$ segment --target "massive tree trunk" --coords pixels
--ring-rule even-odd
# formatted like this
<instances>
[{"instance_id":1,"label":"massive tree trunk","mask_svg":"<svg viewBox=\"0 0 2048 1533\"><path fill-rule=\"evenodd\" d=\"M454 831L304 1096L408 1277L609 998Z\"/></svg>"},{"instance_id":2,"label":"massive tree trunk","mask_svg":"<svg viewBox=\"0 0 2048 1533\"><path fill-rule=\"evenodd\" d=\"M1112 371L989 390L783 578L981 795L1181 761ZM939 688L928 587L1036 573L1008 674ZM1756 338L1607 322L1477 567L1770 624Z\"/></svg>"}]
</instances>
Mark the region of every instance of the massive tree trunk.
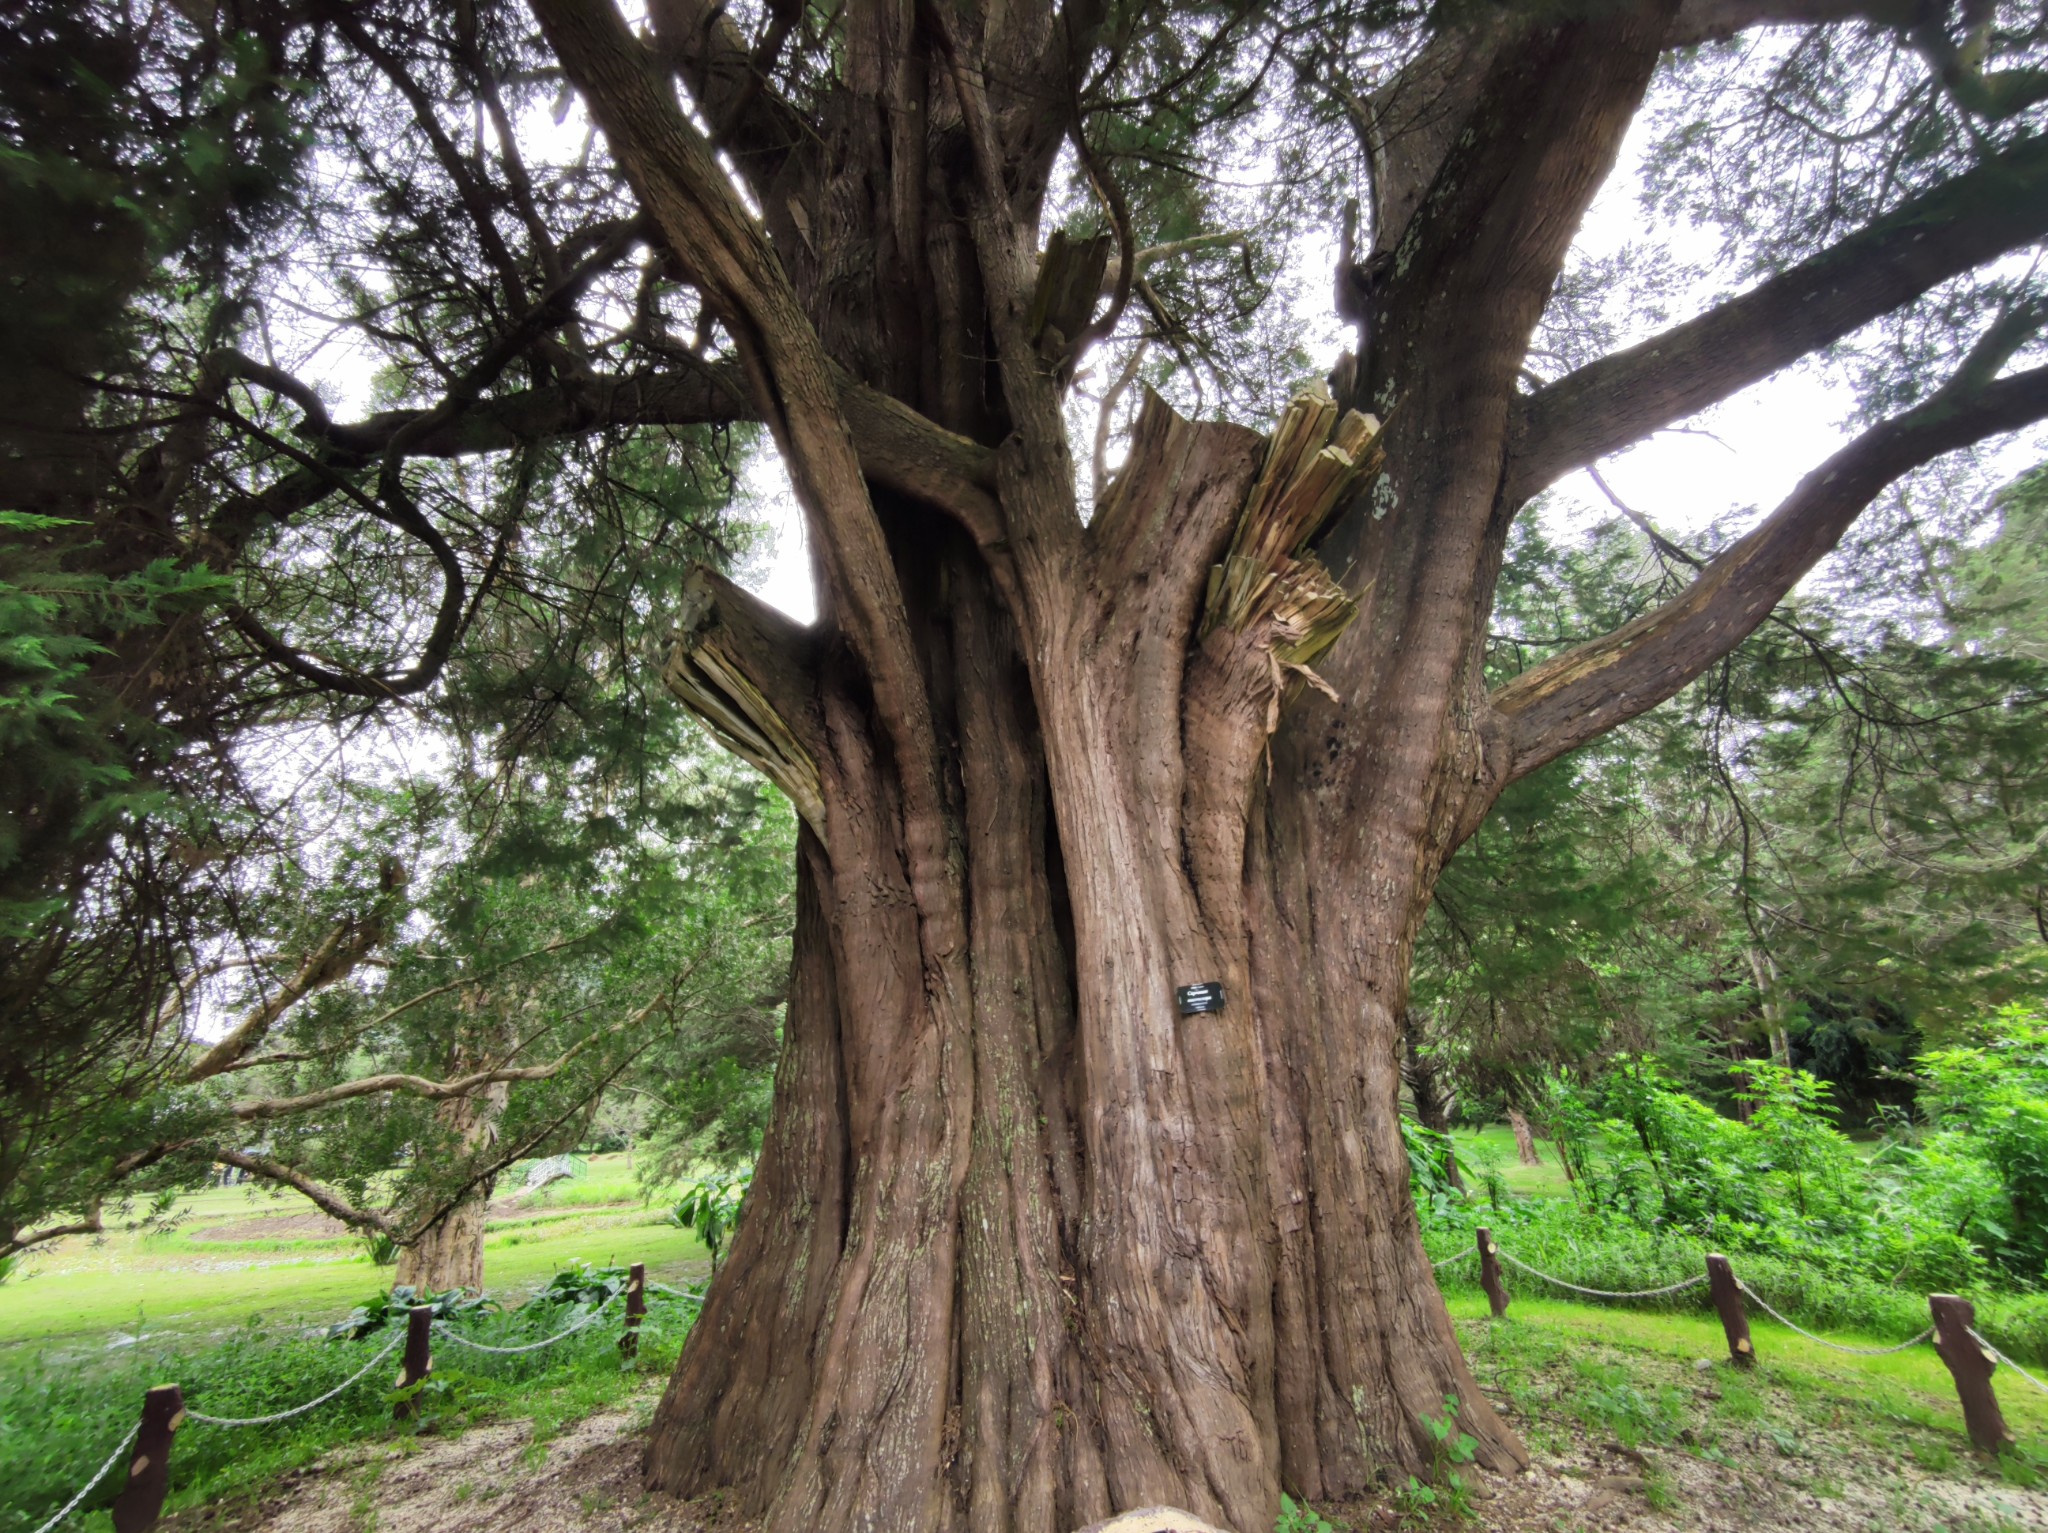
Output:
<instances>
[{"instance_id":1,"label":"massive tree trunk","mask_svg":"<svg viewBox=\"0 0 2048 1533\"><path fill-rule=\"evenodd\" d=\"M833 81L809 120L757 74L787 28L754 46L710 0L655 0L651 49L601 0L531 2L669 256L733 339L751 411L769 426L810 529L822 612L802 629L710 573L694 576L664 678L730 746L784 787L803 819L795 958L774 1117L741 1228L656 1417L646 1463L653 1486L684 1494L721 1490L774 1531L1050 1533L1144 1504L1173 1503L1244 1533L1271 1527L1281 1492L1344 1497L1432 1463L1423 1417L1453 1407L1490 1470L1527 1462L1470 1377L1420 1242L1398 1122L1400 1032L1413 942L1439 873L1509 780L1672 693L1750 629L1888 477L2041 404L2048 382L1984 387L1981 408L1913 412L1862 437L1670 606L1488 694L1482 672L1493 588L1512 517L1533 490L1603 446L1613 418L1720 396L1747 381L1719 352L1672 373L1630 352L1525 399L1517 380L1579 217L1608 169L1673 23L1669 3L1496 16L1425 54L1403 78L1434 102L1431 131L1376 153L1375 271L1339 275L1372 340L1333 379L1343 398L1296 401L1271 439L1145 402L1118 478L1084 521L1061 413L1078 350L1113 327L1139 257L1107 191L1117 241L1040 241L1041 200L1063 141L1089 159L1075 91L1092 53L1090 11L860 0L846 9ZM1810 333L1841 334L1878 292L1823 284L1790 311ZM1221 1007L1182 1014L1179 987L1220 986ZM1788 331L1729 355L1757 368Z\"/></svg>"},{"instance_id":2,"label":"massive tree trunk","mask_svg":"<svg viewBox=\"0 0 2048 1533\"><path fill-rule=\"evenodd\" d=\"M1474 607L1490 584L1509 389L1573 220L1535 236L1528 270L1487 287L1435 257L1411 274L1452 315L1423 353L1414 327L1389 326L1361 385L1412 368L1395 431L1327 402L1298 401L1273 440L1146 403L1116 483L1082 526L1059 403L1070 343L1096 302L1103 249L1041 272L1032 223L1057 139L990 81L1041 66L1057 35L948 38L940 21L904 54L854 28L845 119L828 125L829 190L775 257L601 15L568 0L536 7L647 208L730 327L815 530L824 616L804 633L713 576L696 577L668 684L785 788L805 818L795 968L774 1122L737 1240L657 1416L646 1461L652 1485L685 1494L723 1488L770 1527L1056 1533L1138 1505L1173 1503L1243 1533L1271 1527L1282 1487L1311 1498L1352 1495L1433 1462L1422 1418L1453 1407L1491 1470L1527 1462L1468 1372L1420 1242L1398 1123L1398 1033L1413 939L1441 865L1499 788L1503 760L1482 747ZM1654 58L1655 21L1566 30L1494 72L1494 136L1563 78L1568 146L1471 167L1481 198L1589 197ZM1404 514L1363 524L1328 562L1377 568L1364 615L1306 548L1334 513L1376 491ZM848 432L845 400L885 423L884 393L946 429L900 454L870 425ZM680 2L655 13L674 49L716 54L718 13ZM710 112L745 112L700 56L692 88ZM1179 987L1220 984L1221 1009L1181 1015ZM783 180L763 200L770 232L799 201ZM1449 523L1467 534L1449 554L1421 534ZM986 61L982 82L958 67L972 45Z\"/></svg>"}]
</instances>

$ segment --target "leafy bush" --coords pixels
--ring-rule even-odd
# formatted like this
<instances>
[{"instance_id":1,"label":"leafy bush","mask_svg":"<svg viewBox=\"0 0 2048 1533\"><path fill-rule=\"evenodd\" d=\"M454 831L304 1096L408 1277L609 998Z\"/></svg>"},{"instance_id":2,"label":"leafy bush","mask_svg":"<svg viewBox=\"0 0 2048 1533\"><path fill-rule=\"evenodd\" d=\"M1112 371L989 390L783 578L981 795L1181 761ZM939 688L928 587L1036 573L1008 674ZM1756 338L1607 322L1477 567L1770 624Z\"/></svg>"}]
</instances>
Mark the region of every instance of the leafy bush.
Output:
<instances>
[{"instance_id":1,"label":"leafy bush","mask_svg":"<svg viewBox=\"0 0 2048 1533\"><path fill-rule=\"evenodd\" d=\"M379 1293L356 1308L349 1316L327 1328L326 1334L330 1340L361 1340L388 1328L405 1324L411 1308L424 1305L432 1309L435 1320L470 1320L500 1309L498 1300L457 1288L438 1293L418 1293L411 1285L396 1285L387 1292Z\"/></svg>"},{"instance_id":2,"label":"leafy bush","mask_svg":"<svg viewBox=\"0 0 2048 1533\"><path fill-rule=\"evenodd\" d=\"M1709 1250L1730 1253L1741 1276L1773 1305L1813 1328L1902 1340L1928 1325L1928 1292L1968 1292L1976 1303L1979 1327L2001 1349L2024 1360L2048 1359L2048 1023L2025 1008L2008 1008L1987 1025L1984 1043L1922 1056L1921 1124L1895 1113L1875 1154L1867 1157L1833 1125L1827 1084L1803 1072L1751 1061L1739 1067L1747 1123L1724 1117L1677 1087L1652 1060L1622 1059L1603 1081L1588 1087L1559 1074L1544 1082L1542 1106L1572 1188L1570 1199L1485 1200L1449 1188L1431 1155L1431 1136L1409 1127L1411 1173L1427 1242L1438 1259L1462 1253L1479 1223L1493 1226L1504 1251L1571 1284L1632 1293L1699 1276ZM1656 1307L1703 1307L1704 1286L1643 1303ZM1477 1281L1470 1263L1443 1269L1447 1285ZM1546 1285L1509 1269L1509 1286L1542 1293Z\"/></svg>"},{"instance_id":3,"label":"leafy bush","mask_svg":"<svg viewBox=\"0 0 2048 1533\"><path fill-rule=\"evenodd\" d=\"M566 1306L587 1310L599 1307L622 1293L630 1279L630 1268L623 1266L598 1267L579 1259L559 1271L521 1306L520 1313L545 1312L551 1314ZM702 1295L697 1289L686 1290L651 1281L645 1285L644 1293L649 1305L659 1302L698 1303Z\"/></svg>"},{"instance_id":4,"label":"leafy bush","mask_svg":"<svg viewBox=\"0 0 2048 1533\"><path fill-rule=\"evenodd\" d=\"M683 1195L671 1212L672 1221L697 1235L709 1250L714 1272L727 1237L737 1225L752 1175L752 1168L733 1173L708 1175L686 1186Z\"/></svg>"}]
</instances>

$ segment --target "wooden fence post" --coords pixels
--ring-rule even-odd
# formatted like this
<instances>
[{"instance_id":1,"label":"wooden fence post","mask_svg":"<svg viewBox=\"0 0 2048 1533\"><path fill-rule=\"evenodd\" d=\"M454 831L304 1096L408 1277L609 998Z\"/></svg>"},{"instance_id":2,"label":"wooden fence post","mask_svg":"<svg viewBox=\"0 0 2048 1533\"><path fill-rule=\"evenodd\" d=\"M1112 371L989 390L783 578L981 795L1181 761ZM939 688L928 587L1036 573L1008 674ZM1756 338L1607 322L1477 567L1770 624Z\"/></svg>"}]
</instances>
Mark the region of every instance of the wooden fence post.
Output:
<instances>
[{"instance_id":1,"label":"wooden fence post","mask_svg":"<svg viewBox=\"0 0 2048 1533\"><path fill-rule=\"evenodd\" d=\"M1974 1305L1954 1295L1931 1295L1929 1300L1934 1326L1934 1346L1953 1376L1971 1440L1979 1450L1995 1454L2014 1440L2003 1418L1990 1382L1996 1361L1970 1334L1974 1321Z\"/></svg>"},{"instance_id":2,"label":"wooden fence post","mask_svg":"<svg viewBox=\"0 0 2048 1533\"><path fill-rule=\"evenodd\" d=\"M1505 1316L1509 1301L1502 1282L1500 1267L1497 1258L1497 1247L1488 1228L1482 1227L1475 1231L1480 1262L1481 1284L1489 1300L1493 1317L1497 1319Z\"/></svg>"},{"instance_id":3,"label":"wooden fence post","mask_svg":"<svg viewBox=\"0 0 2048 1533\"><path fill-rule=\"evenodd\" d=\"M1710 1254L1705 1258L1711 1298L1722 1322L1732 1360L1738 1367L1754 1366L1755 1354L1741 1292L1728 1259L1722 1254Z\"/></svg>"},{"instance_id":4,"label":"wooden fence post","mask_svg":"<svg viewBox=\"0 0 2048 1533\"><path fill-rule=\"evenodd\" d=\"M425 1381L432 1369L431 1340L432 1306L416 1305L409 1309L407 1334L403 1354L403 1363L397 1386L402 1390ZM394 1419L409 1420L418 1414L417 1395L396 1401L394 1408Z\"/></svg>"},{"instance_id":5,"label":"wooden fence post","mask_svg":"<svg viewBox=\"0 0 2048 1533\"><path fill-rule=\"evenodd\" d=\"M637 1356L638 1331L646 1311L645 1286L645 1267L643 1263L635 1263L630 1266L626 1295L625 1329L618 1343L622 1357L631 1358Z\"/></svg>"},{"instance_id":6,"label":"wooden fence post","mask_svg":"<svg viewBox=\"0 0 2048 1533\"><path fill-rule=\"evenodd\" d=\"M145 1533L156 1526L168 1491L168 1464L174 1436L185 1417L180 1387L175 1383L151 1387L144 1396L141 1423L126 1485L111 1507L115 1533Z\"/></svg>"}]
</instances>

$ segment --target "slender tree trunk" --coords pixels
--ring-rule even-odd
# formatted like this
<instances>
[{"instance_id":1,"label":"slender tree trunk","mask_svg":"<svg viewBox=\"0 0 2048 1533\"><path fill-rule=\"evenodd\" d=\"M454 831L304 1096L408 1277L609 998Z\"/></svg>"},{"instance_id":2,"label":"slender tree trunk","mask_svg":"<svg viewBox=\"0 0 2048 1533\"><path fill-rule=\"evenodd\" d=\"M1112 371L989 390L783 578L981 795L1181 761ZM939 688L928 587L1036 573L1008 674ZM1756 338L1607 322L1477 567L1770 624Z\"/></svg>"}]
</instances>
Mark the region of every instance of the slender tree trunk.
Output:
<instances>
[{"instance_id":1,"label":"slender tree trunk","mask_svg":"<svg viewBox=\"0 0 2048 1533\"><path fill-rule=\"evenodd\" d=\"M1525 1115L1517 1109L1511 1107L1506 1112L1515 1138L1518 1158L1522 1165L1533 1167L1542 1164L1529 1121Z\"/></svg>"},{"instance_id":2,"label":"slender tree trunk","mask_svg":"<svg viewBox=\"0 0 2048 1533\"><path fill-rule=\"evenodd\" d=\"M401 1249L394 1281L421 1291L439 1292L458 1288L480 1293L484 1287L484 1243L489 1203L496 1179L488 1176L466 1189L465 1194ZM509 1097L510 1083L494 1082L473 1093L441 1102L434 1111L441 1142L420 1153L442 1155L456 1164L496 1142L497 1127ZM489 1003L480 995L471 1003L480 1013L451 1054L451 1074L462 1074L496 1061L507 1042L506 1031L496 1017L482 1011Z\"/></svg>"},{"instance_id":3,"label":"slender tree trunk","mask_svg":"<svg viewBox=\"0 0 2048 1533\"><path fill-rule=\"evenodd\" d=\"M1791 1065L1789 1035L1785 1021L1785 1007L1778 989L1778 970L1768 953L1751 946L1746 955L1757 990L1771 1063L1785 1068Z\"/></svg>"}]
</instances>

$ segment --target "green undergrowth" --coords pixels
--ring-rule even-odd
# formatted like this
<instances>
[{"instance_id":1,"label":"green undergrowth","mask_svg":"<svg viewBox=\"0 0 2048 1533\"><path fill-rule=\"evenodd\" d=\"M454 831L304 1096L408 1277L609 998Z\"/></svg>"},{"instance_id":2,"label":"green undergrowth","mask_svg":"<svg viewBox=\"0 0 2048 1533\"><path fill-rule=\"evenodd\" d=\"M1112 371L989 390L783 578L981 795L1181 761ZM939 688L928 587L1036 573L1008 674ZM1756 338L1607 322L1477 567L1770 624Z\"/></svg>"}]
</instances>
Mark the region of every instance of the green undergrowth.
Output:
<instances>
[{"instance_id":1,"label":"green undergrowth","mask_svg":"<svg viewBox=\"0 0 2048 1533\"><path fill-rule=\"evenodd\" d=\"M232 1429L188 1421L176 1436L169 1511L256 1491L341 1446L459 1432L492 1420L532 1419L536 1443L647 1386L671 1370L694 1309L654 1297L635 1360L620 1359L617 1308L574 1336L538 1352L505 1357L472 1352L436 1337L433 1375L418 1395L419 1418L403 1425L393 1420L398 1359L396 1351L339 1398L287 1423ZM92 1475L137 1417L143 1392L157 1383L178 1382L189 1409L231 1418L269 1414L320 1395L361 1369L389 1339L389 1332L355 1342L315 1339L256 1321L218 1345L139 1346L118 1358L86 1362L39 1354L0 1367L0 1533L24 1533L37 1528ZM579 1312L565 1307L537 1306L530 1310L480 1316L463 1324L462 1334L497 1345L522 1344L562 1330ZM68 1533L96 1533L111 1526L106 1510L121 1479L118 1467L64 1526Z\"/></svg>"},{"instance_id":2,"label":"green undergrowth","mask_svg":"<svg viewBox=\"0 0 2048 1533\"><path fill-rule=\"evenodd\" d=\"M1455 1222L1439 1219L1426 1226L1426 1244L1434 1260L1476 1248L1470 1227L1490 1224L1499 1249L1546 1273L1583 1287L1623 1292L1658 1288L1703 1274L1707 1243L1680 1235L1648 1233L1614 1223L1580 1218L1569 1202L1528 1202L1490 1210L1480 1206ZM1770 1304L1806 1328L1857 1345L1883 1345L1905 1340L1930 1325L1927 1295L1833 1268L1770 1254L1736 1252L1730 1258L1736 1274ZM1977 1329L2001 1350L2024 1364L2048 1363L2048 1293L1981 1291L1973 1294ZM1627 1301L1627 1310L1711 1315L1707 1286L1699 1284L1681 1293L1657 1299ZM1440 1269L1437 1277L1447 1292L1478 1293L1477 1254ZM1511 1296L1549 1299L1559 1291L1503 1262L1503 1279ZM1771 1323L1751 1304L1753 1322Z\"/></svg>"}]
</instances>

